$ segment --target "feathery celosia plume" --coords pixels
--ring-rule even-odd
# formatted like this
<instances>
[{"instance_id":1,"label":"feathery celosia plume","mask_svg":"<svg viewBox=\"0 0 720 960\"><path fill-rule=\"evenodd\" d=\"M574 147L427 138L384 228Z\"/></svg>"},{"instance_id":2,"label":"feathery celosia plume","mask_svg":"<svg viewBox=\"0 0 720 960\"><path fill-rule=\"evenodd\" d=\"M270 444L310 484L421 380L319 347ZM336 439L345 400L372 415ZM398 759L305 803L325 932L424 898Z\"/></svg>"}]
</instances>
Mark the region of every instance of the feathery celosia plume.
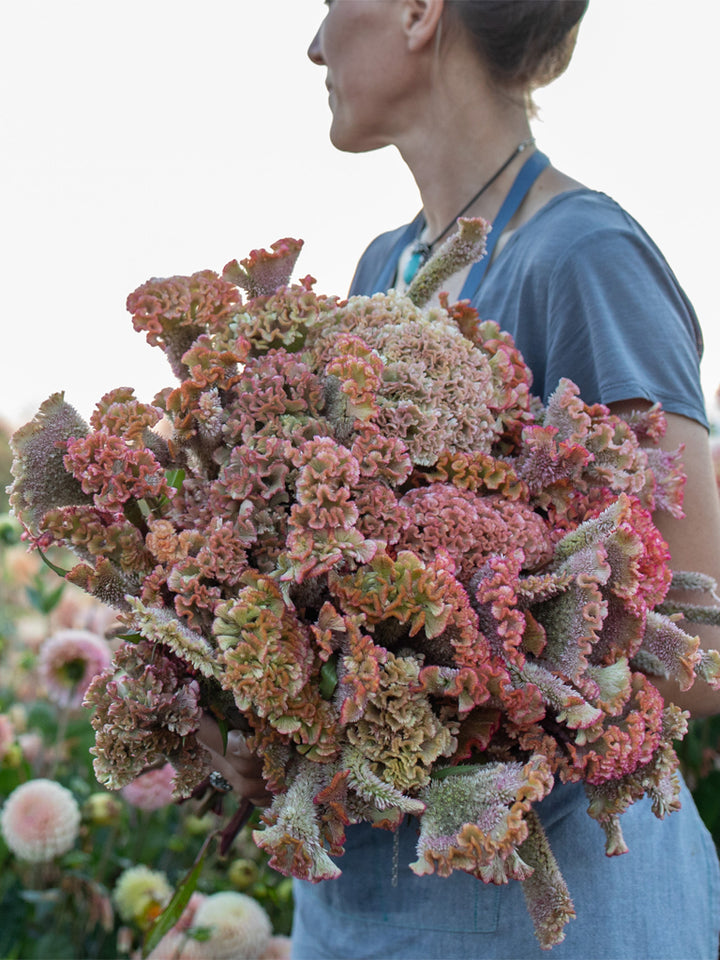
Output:
<instances>
[{"instance_id":1,"label":"feathery celosia plume","mask_svg":"<svg viewBox=\"0 0 720 960\"><path fill-rule=\"evenodd\" d=\"M78 835L81 816L79 807L72 793L56 781L42 778L26 782L15 789L6 800L0 815L0 828L7 845L14 854L21 859L33 862L47 862L71 849Z\"/></svg>"}]
</instances>

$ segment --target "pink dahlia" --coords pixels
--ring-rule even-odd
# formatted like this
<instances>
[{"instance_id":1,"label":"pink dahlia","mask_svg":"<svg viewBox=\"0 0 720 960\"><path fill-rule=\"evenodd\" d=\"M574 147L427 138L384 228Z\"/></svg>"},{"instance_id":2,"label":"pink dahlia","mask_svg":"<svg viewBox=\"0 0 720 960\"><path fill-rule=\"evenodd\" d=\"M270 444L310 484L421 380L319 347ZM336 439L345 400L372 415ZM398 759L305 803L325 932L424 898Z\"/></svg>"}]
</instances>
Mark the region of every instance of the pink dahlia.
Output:
<instances>
[{"instance_id":1,"label":"pink dahlia","mask_svg":"<svg viewBox=\"0 0 720 960\"><path fill-rule=\"evenodd\" d=\"M4 758L15 742L15 728L10 718L5 714L0 714L0 760Z\"/></svg>"},{"instance_id":2,"label":"pink dahlia","mask_svg":"<svg viewBox=\"0 0 720 960\"><path fill-rule=\"evenodd\" d=\"M265 951L262 955L261 960L290 960L291 954L291 941L289 937L279 935L271 937Z\"/></svg>"},{"instance_id":3,"label":"pink dahlia","mask_svg":"<svg viewBox=\"0 0 720 960\"><path fill-rule=\"evenodd\" d=\"M72 793L55 781L41 778L29 781L16 788L7 799L0 816L0 828L7 845L18 858L33 862L46 862L70 849L77 838L81 815L79 807Z\"/></svg>"},{"instance_id":4,"label":"pink dahlia","mask_svg":"<svg viewBox=\"0 0 720 960\"><path fill-rule=\"evenodd\" d=\"M157 810L173 802L173 780L175 776L175 771L171 764L166 763L163 767L146 771L121 789L121 793L127 802L133 806L148 812Z\"/></svg>"},{"instance_id":5,"label":"pink dahlia","mask_svg":"<svg viewBox=\"0 0 720 960\"><path fill-rule=\"evenodd\" d=\"M107 668L111 662L112 655L109 645L101 636L86 630L74 629L65 629L55 633L42 646L38 664L40 676L47 688L48 697L60 706L69 707L80 707L85 693L93 678Z\"/></svg>"}]
</instances>

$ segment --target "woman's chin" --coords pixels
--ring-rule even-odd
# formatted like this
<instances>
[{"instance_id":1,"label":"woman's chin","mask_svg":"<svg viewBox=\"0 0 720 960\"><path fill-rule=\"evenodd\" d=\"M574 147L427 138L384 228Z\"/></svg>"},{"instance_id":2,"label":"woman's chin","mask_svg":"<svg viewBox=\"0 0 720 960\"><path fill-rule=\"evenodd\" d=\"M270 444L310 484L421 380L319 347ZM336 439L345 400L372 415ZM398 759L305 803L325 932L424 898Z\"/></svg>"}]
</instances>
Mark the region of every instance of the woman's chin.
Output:
<instances>
[{"instance_id":1,"label":"woman's chin","mask_svg":"<svg viewBox=\"0 0 720 960\"><path fill-rule=\"evenodd\" d=\"M329 135L332 145L337 149L343 152L359 153L372 151L387 145L385 141L376 136L360 133L356 130L351 130L347 126L334 120L331 126Z\"/></svg>"}]
</instances>

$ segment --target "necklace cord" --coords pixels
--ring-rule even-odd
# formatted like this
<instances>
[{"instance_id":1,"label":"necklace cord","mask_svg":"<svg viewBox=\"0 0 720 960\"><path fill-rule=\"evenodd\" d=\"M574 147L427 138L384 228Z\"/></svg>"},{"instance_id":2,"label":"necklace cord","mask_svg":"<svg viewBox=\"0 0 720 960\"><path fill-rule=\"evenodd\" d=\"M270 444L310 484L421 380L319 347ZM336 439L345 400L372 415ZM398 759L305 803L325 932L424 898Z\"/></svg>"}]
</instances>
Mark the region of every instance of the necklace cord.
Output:
<instances>
[{"instance_id":1,"label":"necklace cord","mask_svg":"<svg viewBox=\"0 0 720 960\"><path fill-rule=\"evenodd\" d=\"M412 278L408 279L407 275L412 271L413 276L418 270L429 258L434 247L448 232L456 222L484 193L502 174L510 165L516 157L535 142L534 138L528 138L520 143L513 152L501 166L490 178L449 222L445 228L430 242L418 240L413 246L410 263L406 272L405 280L408 284Z\"/></svg>"}]
</instances>

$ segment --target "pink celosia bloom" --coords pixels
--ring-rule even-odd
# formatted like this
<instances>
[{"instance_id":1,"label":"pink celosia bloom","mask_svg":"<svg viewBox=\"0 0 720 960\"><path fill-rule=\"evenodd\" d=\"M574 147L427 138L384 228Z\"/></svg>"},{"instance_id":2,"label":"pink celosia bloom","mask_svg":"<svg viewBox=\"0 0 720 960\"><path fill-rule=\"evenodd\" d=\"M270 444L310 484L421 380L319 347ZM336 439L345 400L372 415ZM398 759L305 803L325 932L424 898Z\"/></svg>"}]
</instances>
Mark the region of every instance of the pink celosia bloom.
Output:
<instances>
[{"instance_id":1,"label":"pink celosia bloom","mask_svg":"<svg viewBox=\"0 0 720 960\"><path fill-rule=\"evenodd\" d=\"M41 680L46 685L48 697L60 706L69 707L79 707L93 678L107 668L111 661L111 650L106 641L98 635L85 630L68 629L59 631L49 638L41 648L38 667Z\"/></svg>"},{"instance_id":2,"label":"pink celosia bloom","mask_svg":"<svg viewBox=\"0 0 720 960\"><path fill-rule=\"evenodd\" d=\"M0 819L0 826L5 841L14 854L21 859L33 862L46 862L71 849L77 837L81 814L79 807L72 793L55 781L44 779L36 779L21 785L12 792L4 805Z\"/></svg>"},{"instance_id":3,"label":"pink celosia bloom","mask_svg":"<svg viewBox=\"0 0 720 960\"><path fill-rule=\"evenodd\" d=\"M173 802L173 780L176 770L168 763L159 768L147 771L121 789L121 793L127 802L133 806L144 811L149 812L159 809Z\"/></svg>"}]
</instances>

